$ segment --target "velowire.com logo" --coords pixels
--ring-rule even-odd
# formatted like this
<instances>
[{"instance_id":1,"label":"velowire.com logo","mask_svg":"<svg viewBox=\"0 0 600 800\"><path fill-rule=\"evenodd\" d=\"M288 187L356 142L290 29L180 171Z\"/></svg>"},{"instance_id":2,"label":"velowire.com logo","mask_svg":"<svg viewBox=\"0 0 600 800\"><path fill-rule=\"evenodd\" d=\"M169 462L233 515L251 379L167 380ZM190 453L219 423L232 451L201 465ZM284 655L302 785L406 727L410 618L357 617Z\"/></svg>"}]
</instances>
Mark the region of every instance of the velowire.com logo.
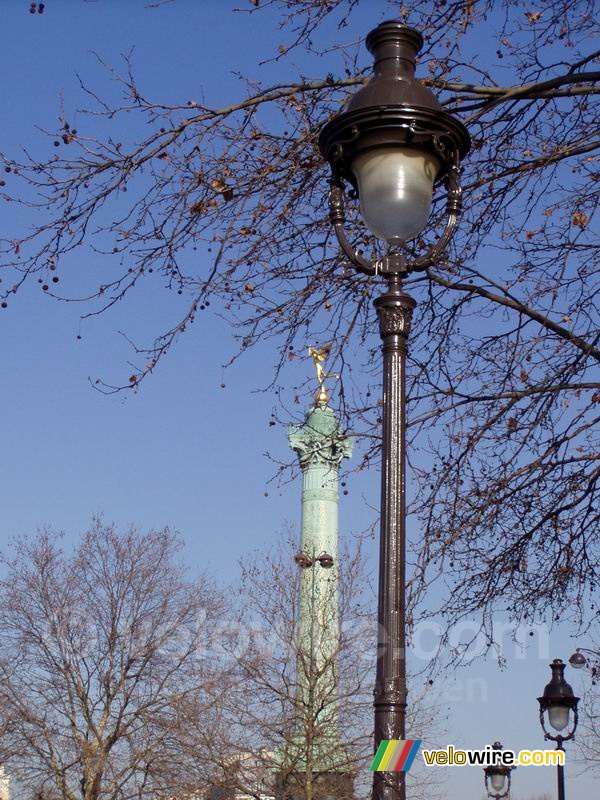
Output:
<instances>
[{"instance_id":1,"label":"velowire.com logo","mask_svg":"<svg viewBox=\"0 0 600 800\"><path fill-rule=\"evenodd\" d=\"M382 740L378 748L369 771L383 771L390 772L401 771L406 772L410 769L421 744L423 740Z\"/></svg>"}]
</instances>

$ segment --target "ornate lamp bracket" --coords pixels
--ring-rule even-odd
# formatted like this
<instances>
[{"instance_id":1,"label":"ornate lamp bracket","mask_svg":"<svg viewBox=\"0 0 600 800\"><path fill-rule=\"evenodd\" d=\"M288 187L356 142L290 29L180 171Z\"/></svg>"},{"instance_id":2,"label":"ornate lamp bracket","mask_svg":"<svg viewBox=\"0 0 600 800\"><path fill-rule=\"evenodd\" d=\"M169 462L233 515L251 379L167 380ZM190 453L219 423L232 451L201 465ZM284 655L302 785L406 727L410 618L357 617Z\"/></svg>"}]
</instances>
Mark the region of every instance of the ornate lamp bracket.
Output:
<instances>
[{"instance_id":1,"label":"ornate lamp bracket","mask_svg":"<svg viewBox=\"0 0 600 800\"><path fill-rule=\"evenodd\" d=\"M504 800L510 796L511 777L510 770L507 773L507 787L505 791L501 794L495 793L490 787L489 780L487 774L485 777L485 785L487 793L489 798L492 798L492 800Z\"/></svg>"},{"instance_id":2,"label":"ornate lamp bracket","mask_svg":"<svg viewBox=\"0 0 600 800\"><path fill-rule=\"evenodd\" d=\"M544 735L545 740L550 740L557 743L557 749L563 749L563 743L573 739L578 725L578 709L577 705L571 706L573 713L573 723L570 732L566 735L558 734L554 735L548 731L545 722L545 714L546 708L540 708L540 722Z\"/></svg>"}]
</instances>

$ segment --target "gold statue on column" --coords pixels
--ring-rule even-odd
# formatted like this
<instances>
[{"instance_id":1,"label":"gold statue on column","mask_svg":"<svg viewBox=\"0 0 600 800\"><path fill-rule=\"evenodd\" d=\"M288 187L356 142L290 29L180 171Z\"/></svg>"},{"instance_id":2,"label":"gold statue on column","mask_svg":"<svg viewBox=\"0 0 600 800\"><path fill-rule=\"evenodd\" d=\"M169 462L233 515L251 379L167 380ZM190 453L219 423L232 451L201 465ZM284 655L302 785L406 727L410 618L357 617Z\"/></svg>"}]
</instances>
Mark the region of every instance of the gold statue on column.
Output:
<instances>
[{"instance_id":1,"label":"gold statue on column","mask_svg":"<svg viewBox=\"0 0 600 800\"><path fill-rule=\"evenodd\" d=\"M312 347L310 345L308 349L316 370L319 387L315 398L317 405L328 403L328 395L324 384L326 378L338 376L334 374L325 372L324 364L331 351L331 345L327 344L320 348Z\"/></svg>"}]
</instances>

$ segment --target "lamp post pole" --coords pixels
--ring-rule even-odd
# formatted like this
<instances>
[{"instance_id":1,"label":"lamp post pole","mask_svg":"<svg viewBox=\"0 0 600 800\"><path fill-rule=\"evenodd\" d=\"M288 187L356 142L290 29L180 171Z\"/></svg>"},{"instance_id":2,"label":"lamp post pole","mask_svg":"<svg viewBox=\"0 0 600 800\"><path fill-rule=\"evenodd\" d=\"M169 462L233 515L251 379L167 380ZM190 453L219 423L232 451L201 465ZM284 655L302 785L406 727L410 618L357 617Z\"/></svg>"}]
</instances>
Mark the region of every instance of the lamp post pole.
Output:
<instances>
[{"instance_id":1,"label":"lamp post pole","mask_svg":"<svg viewBox=\"0 0 600 800\"><path fill-rule=\"evenodd\" d=\"M331 167L332 177L329 198L329 217L344 256L361 273L386 279L387 291L375 299L383 357L383 410L377 665L374 695L374 743L376 752L382 740L404 740L406 733L406 587L405 583L406 539L406 367L407 343L415 301L402 290L402 280L410 273L427 270L443 257L455 229L461 208L460 163L470 148L469 133L459 120L444 110L434 95L415 78L416 59L424 40L419 32L395 20L382 23L367 35L366 44L374 59L374 77L353 96L344 110L324 125L319 136L320 151ZM345 215L344 204L345 184L351 185L350 198L359 197L363 219L374 236L388 247L385 256L370 260L355 248L344 232ZM410 259L412 252L406 243L418 237L427 224L435 185L446 187L446 227L434 245L420 257ZM404 756L393 748L394 762L387 758L383 768L374 770L373 800L405 800Z\"/></svg>"},{"instance_id":2,"label":"lamp post pole","mask_svg":"<svg viewBox=\"0 0 600 800\"><path fill-rule=\"evenodd\" d=\"M557 792L558 800L565 800L565 793L564 770L564 766L560 762L557 766ZM564 752L564 749L562 745L562 741L559 740L557 743L556 750L560 750Z\"/></svg>"},{"instance_id":3,"label":"lamp post pole","mask_svg":"<svg viewBox=\"0 0 600 800\"><path fill-rule=\"evenodd\" d=\"M402 291L399 274L392 274L388 280L388 291L375 300L382 346L383 369L382 459L378 607L378 643L376 680L374 694L375 726L375 741L406 738L405 722L407 699L405 645L406 615L405 611L406 515L405 489L406 475L406 365L407 343L415 301ZM394 796L405 798L405 772L374 772L374 797L388 799Z\"/></svg>"}]
</instances>

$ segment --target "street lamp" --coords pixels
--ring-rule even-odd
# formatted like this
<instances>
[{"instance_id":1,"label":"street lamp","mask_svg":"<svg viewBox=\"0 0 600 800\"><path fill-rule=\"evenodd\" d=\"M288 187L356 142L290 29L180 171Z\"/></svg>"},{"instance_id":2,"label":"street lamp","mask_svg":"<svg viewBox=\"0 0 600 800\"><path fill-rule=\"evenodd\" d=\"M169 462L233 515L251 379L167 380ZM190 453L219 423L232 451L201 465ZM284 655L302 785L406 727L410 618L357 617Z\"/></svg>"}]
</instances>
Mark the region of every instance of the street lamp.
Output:
<instances>
[{"instance_id":1,"label":"street lamp","mask_svg":"<svg viewBox=\"0 0 600 800\"><path fill-rule=\"evenodd\" d=\"M569 664L576 669L580 669L589 666L591 671L592 679L592 683L595 685L600 665L600 651L597 651L587 648L578 647L574 653L569 657ZM590 660L583 653L588 653L588 656L592 656L592 664L590 665Z\"/></svg>"},{"instance_id":2,"label":"street lamp","mask_svg":"<svg viewBox=\"0 0 600 800\"><path fill-rule=\"evenodd\" d=\"M551 681L546 685L542 696L538 698L540 709L540 723L544 732L544 739L557 742L556 750L564 750L563 743L573 738L577 727L578 719L578 707L579 698L575 696L571 687L565 680L564 675L565 664L559 659L554 659L550 665L552 673ZM564 800L565 796L564 775L564 768L562 764L557 764L558 800ZM556 732L555 736L549 732L545 723L545 715L546 711L549 725ZM571 722L571 712L573 712L573 717Z\"/></svg>"},{"instance_id":3,"label":"street lamp","mask_svg":"<svg viewBox=\"0 0 600 800\"><path fill-rule=\"evenodd\" d=\"M502 763L497 763L484 768L485 785L488 796L494 800L502 800L509 797L511 780L511 772L514 767L506 765ZM499 742L495 742L492 746L493 751L502 751L502 744Z\"/></svg>"},{"instance_id":4,"label":"street lamp","mask_svg":"<svg viewBox=\"0 0 600 800\"><path fill-rule=\"evenodd\" d=\"M419 32L396 21L384 22L368 34L366 44L374 59L374 76L352 98L344 110L324 125L319 136L320 151L331 167L329 215L343 254L357 270L371 276L381 275L387 283L387 291L375 300L383 354L382 474L378 606L379 635L375 697L375 750L383 739L405 739L406 691L405 644L405 431L406 410L405 379L407 343L415 301L402 290L402 278L410 272L426 270L443 256L456 226L461 207L460 163L471 147L467 129L450 114L444 111L434 95L414 77L416 58L424 40ZM385 256L369 260L353 247L345 232L344 188L348 186L350 199L358 197L365 225L384 244ZM420 256L412 258L407 242L420 235L428 221L434 189L440 184L446 187L446 223L438 241ZM404 772L374 772L373 800L405 800Z\"/></svg>"}]
</instances>

